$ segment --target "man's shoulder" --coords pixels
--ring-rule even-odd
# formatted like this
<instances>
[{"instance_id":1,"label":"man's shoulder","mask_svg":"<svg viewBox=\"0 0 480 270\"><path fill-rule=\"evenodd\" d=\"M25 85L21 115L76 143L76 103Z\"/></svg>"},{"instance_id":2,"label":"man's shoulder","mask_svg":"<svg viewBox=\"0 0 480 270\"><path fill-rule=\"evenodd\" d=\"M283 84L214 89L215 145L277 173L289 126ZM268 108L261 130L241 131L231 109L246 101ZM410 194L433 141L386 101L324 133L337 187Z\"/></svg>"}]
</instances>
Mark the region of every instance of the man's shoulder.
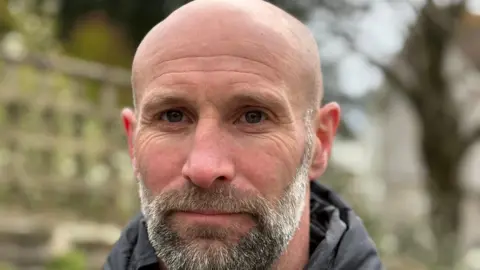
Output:
<instances>
[{"instance_id":1,"label":"man's shoulder","mask_svg":"<svg viewBox=\"0 0 480 270\"><path fill-rule=\"evenodd\" d=\"M311 243L316 244L311 250L310 262L307 269L326 269L345 270L349 269L362 270L378 270L383 269L376 247L359 217L355 213L351 207L337 194L333 191L318 183L314 182L311 189L311 239ZM321 238L315 243L314 237Z\"/></svg>"},{"instance_id":2,"label":"man's shoulder","mask_svg":"<svg viewBox=\"0 0 480 270\"><path fill-rule=\"evenodd\" d=\"M335 261L335 269L348 269L369 270L384 269L381 262L376 246L372 239L369 235L360 217L358 217L352 210L348 212L348 217L349 224L338 246L337 255Z\"/></svg>"},{"instance_id":3,"label":"man's shoulder","mask_svg":"<svg viewBox=\"0 0 480 270\"><path fill-rule=\"evenodd\" d=\"M144 223L142 214L137 214L127 225L123 230L118 240L114 245L104 265L104 270L115 270L138 269L142 266L155 263L156 258L154 250L150 245L147 236L146 227Z\"/></svg>"}]
</instances>

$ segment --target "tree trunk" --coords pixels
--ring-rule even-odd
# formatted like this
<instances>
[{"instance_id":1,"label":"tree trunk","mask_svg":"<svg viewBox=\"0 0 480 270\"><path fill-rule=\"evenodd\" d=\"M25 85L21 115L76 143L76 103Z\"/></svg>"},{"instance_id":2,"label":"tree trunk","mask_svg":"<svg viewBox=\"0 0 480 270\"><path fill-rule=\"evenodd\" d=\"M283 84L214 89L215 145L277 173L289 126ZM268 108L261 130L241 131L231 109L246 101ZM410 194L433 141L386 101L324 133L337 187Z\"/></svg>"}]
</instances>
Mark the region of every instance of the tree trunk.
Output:
<instances>
[{"instance_id":1,"label":"tree trunk","mask_svg":"<svg viewBox=\"0 0 480 270\"><path fill-rule=\"evenodd\" d=\"M429 222L434 238L435 244L434 248L435 270L450 270L454 268L458 258L458 237L460 228L462 195L461 184L459 173L461 158L460 143L458 131L458 122L453 118L443 118L442 120L438 119L429 119L428 131L424 135L422 143L423 157L427 170L427 178L425 182L426 191L429 196L430 202ZM432 123L440 123L443 125L451 127L447 133L445 128L442 130L440 126Z\"/></svg>"},{"instance_id":2,"label":"tree trunk","mask_svg":"<svg viewBox=\"0 0 480 270\"><path fill-rule=\"evenodd\" d=\"M445 270L453 270L457 262L459 245L458 240L458 235L460 228L460 222L462 195L460 189L454 185L450 189L446 189L432 185L435 181L429 180L425 182L428 183L427 191L430 199L430 225L435 241L435 264L434 269ZM442 169L436 169L439 173L443 173L447 174L449 172L442 172ZM442 181L453 181L453 179L443 179ZM442 178L457 177L446 175Z\"/></svg>"},{"instance_id":3,"label":"tree trunk","mask_svg":"<svg viewBox=\"0 0 480 270\"><path fill-rule=\"evenodd\" d=\"M415 82L410 88L401 89L413 106L419 118L422 128L422 148L423 160L427 170L427 178L425 182L426 192L429 196L430 202L430 225L434 238L435 270L441 269L452 270L457 262L458 250L458 235L460 228L460 221L462 196L459 172L460 165L463 154L462 148L463 138L460 127L460 115L457 104L451 99L451 90L443 71L446 64L446 58L447 49L453 39L456 27L465 10L465 3L461 1L451 6L445 8L436 6L433 1L428 1L420 13L417 23L413 28L402 52L403 58L416 75Z\"/></svg>"}]
</instances>

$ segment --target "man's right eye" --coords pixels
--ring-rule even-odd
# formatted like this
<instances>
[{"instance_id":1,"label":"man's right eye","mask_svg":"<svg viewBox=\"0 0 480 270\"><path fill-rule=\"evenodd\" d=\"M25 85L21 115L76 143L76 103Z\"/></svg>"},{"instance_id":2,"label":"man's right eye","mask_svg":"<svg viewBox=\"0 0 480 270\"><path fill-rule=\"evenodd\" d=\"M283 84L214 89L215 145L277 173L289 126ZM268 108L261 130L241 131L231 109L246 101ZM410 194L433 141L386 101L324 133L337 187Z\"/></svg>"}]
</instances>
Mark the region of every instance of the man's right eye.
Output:
<instances>
[{"instance_id":1,"label":"man's right eye","mask_svg":"<svg viewBox=\"0 0 480 270\"><path fill-rule=\"evenodd\" d=\"M186 116L185 115L182 111L178 110L168 110L166 111L161 113L159 119L160 117L160 120L172 123L176 123L184 121Z\"/></svg>"}]
</instances>

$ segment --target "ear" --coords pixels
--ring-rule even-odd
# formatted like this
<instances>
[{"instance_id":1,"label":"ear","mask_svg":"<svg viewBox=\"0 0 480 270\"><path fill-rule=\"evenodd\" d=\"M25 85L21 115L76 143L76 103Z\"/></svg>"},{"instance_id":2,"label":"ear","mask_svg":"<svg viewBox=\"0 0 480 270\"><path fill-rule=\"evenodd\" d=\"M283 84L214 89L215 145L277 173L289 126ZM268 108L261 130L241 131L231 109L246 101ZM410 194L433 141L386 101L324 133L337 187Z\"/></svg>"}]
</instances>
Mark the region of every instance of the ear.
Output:
<instances>
[{"instance_id":1,"label":"ear","mask_svg":"<svg viewBox=\"0 0 480 270\"><path fill-rule=\"evenodd\" d=\"M310 168L309 175L310 179L314 180L319 178L325 172L331 152L334 140L340 120L340 106L336 103L329 103L318 110L313 123L316 139L313 160Z\"/></svg>"},{"instance_id":2,"label":"ear","mask_svg":"<svg viewBox=\"0 0 480 270\"><path fill-rule=\"evenodd\" d=\"M124 108L121 113L122 121L123 119L124 130L126 134L128 144L129 154L133 164L135 159L134 155L133 144L135 132L136 124L136 120L135 115L132 109L128 108Z\"/></svg>"}]
</instances>

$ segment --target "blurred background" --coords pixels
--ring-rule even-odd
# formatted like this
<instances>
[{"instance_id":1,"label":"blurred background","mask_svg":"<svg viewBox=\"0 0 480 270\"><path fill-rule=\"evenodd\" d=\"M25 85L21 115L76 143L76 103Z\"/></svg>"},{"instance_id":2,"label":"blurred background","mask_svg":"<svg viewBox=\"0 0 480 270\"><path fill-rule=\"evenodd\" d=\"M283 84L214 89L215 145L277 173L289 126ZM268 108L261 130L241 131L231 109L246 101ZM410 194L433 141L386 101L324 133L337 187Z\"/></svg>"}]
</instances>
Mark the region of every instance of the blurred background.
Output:
<instances>
[{"instance_id":1,"label":"blurred background","mask_svg":"<svg viewBox=\"0 0 480 270\"><path fill-rule=\"evenodd\" d=\"M328 172L320 181L341 193L361 216L378 247L387 269L480 269L480 164L480 62L480 0L270 0L307 24L317 38L323 66L326 101L339 101L343 110L343 120ZM0 0L0 269L73 269L100 269L113 242L118 238L121 228L138 209L137 193L120 121L120 108L132 105L129 69L135 48L149 29L187 1L183 0Z\"/></svg>"}]
</instances>

